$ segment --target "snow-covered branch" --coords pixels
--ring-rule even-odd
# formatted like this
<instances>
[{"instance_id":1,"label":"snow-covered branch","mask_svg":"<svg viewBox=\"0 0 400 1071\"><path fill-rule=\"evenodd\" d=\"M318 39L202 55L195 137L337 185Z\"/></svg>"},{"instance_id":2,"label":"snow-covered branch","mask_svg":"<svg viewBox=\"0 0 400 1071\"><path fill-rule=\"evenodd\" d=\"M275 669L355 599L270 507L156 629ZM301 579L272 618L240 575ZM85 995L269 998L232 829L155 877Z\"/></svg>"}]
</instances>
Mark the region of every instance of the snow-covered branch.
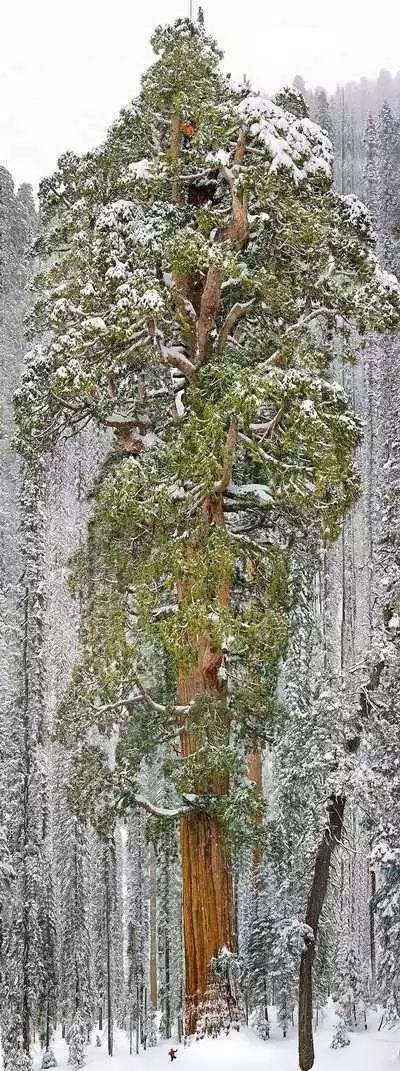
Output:
<instances>
[{"instance_id":1,"label":"snow-covered branch","mask_svg":"<svg viewBox=\"0 0 400 1071\"><path fill-rule=\"evenodd\" d=\"M174 807L169 808L163 807L153 803L145 797L141 795L136 795L133 801L137 806L142 808L152 815L162 818L174 820L188 814L192 814L199 810L204 810L205 806L200 797L187 795L182 796L182 803Z\"/></svg>"},{"instance_id":2,"label":"snow-covered branch","mask_svg":"<svg viewBox=\"0 0 400 1071\"><path fill-rule=\"evenodd\" d=\"M307 313L302 315L297 321L286 328L281 344L263 364L265 368L279 366L282 360L282 350L285 343L290 337L300 332L315 320L322 318L335 321L339 318L338 312L334 309L324 306L319 306ZM339 317L343 322L343 316Z\"/></svg>"}]
</instances>

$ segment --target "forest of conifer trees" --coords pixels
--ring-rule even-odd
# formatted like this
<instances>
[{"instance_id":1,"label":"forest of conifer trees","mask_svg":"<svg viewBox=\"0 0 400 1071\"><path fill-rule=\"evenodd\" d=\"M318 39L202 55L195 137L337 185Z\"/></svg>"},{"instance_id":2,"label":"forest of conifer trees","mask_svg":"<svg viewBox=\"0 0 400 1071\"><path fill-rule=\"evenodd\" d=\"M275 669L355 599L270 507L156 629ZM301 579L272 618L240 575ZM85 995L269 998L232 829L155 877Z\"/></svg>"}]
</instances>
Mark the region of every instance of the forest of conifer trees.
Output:
<instances>
[{"instance_id":1,"label":"forest of conifer trees","mask_svg":"<svg viewBox=\"0 0 400 1071\"><path fill-rule=\"evenodd\" d=\"M400 381L400 77L387 73L328 92L307 87L300 75L271 98L231 79L201 14L154 30L154 57L135 100L125 105L100 146L81 155L65 150L53 175L41 181L38 207L29 185L16 189L8 170L0 168L0 456L0 1028L3 1071L83 1065L154 1068L176 1057L212 1071L221 1060L220 1037L251 1039L255 1049L238 1049L251 1067L295 1068L317 1067L355 1068L369 1055L378 1071L380 1040L394 1057L400 1020L400 704Z\"/></svg>"}]
</instances>

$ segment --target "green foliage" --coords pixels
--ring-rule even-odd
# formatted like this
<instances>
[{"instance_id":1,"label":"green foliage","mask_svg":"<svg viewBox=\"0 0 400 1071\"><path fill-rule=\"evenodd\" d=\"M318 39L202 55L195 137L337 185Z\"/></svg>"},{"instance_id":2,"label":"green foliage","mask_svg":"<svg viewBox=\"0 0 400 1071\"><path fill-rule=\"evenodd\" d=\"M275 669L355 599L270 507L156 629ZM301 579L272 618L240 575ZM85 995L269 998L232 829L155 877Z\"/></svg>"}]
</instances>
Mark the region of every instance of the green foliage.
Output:
<instances>
[{"instance_id":1,"label":"green foliage","mask_svg":"<svg viewBox=\"0 0 400 1071\"><path fill-rule=\"evenodd\" d=\"M16 399L17 443L28 459L90 423L114 431L118 447L95 492L87 543L74 562L73 586L84 607L81 654L58 719L58 737L75 751L74 802L103 830L136 800L142 763L160 750L176 798L193 795L217 812L234 842L247 835L260 806L254 789L245 783L243 757L246 747L262 744L281 725L275 685L293 626L297 601L296 560L324 539L334 539L359 487L351 456L362 431L329 367L340 347L343 359L353 360L356 334L370 327L382 331L399 323L400 304L397 280L380 272L367 213L354 198L339 198L332 189L330 141L307 117L299 94L284 92L274 103L245 87L234 89L218 68L220 53L201 25L183 19L153 34L156 61L143 78L140 97L121 113L101 148L82 157L64 154L53 177L41 185L43 227L39 242L44 268L38 280L32 334L41 340L29 355ZM183 731L191 733L193 755L181 757L178 739ZM179 700L186 685L191 697L183 714ZM182 125L191 120L191 137L183 138Z\"/></svg>"}]
</instances>

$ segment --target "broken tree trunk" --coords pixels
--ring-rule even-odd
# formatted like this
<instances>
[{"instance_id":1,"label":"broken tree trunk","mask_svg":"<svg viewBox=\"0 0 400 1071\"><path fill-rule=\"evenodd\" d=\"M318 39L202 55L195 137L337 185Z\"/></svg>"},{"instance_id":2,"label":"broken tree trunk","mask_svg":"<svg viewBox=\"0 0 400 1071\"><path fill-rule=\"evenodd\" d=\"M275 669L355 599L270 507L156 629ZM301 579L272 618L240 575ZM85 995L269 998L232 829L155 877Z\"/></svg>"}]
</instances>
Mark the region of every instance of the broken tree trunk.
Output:
<instances>
[{"instance_id":1,"label":"broken tree trunk","mask_svg":"<svg viewBox=\"0 0 400 1071\"><path fill-rule=\"evenodd\" d=\"M298 1031L299 1065L301 1071L310 1071L314 1063L314 1051L312 1021L312 973L319 922L327 891L332 856L336 845L341 841L345 803L345 796L331 796L328 801L328 822L317 852L312 883L307 904L305 924L313 931L313 937L306 935L304 949L301 956L299 986L299 1008Z\"/></svg>"}]
</instances>

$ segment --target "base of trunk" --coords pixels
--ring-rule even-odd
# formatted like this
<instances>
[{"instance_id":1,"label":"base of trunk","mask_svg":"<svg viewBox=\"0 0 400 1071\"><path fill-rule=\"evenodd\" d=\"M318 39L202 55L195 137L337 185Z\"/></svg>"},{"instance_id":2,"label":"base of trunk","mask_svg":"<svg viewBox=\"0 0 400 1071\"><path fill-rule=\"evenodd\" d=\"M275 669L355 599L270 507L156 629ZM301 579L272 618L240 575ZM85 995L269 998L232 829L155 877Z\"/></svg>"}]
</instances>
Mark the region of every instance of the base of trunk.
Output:
<instances>
[{"instance_id":1,"label":"base of trunk","mask_svg":"<svg viewBox=\"0 0 400 1071\"><path fill-rule=\"evenodd\" d=\"M195 814L182 818L181 829L182 879L183 891L183 915L186 991L186 1031L189 1035L195 1032L202 1009L208 1007L211 993L214 989L211 965L212 958L224 947L233 952L237 949L234 922L232 872L224 843L223 832L218 820L206 814ZM226 1003L230 1001L230 994L226 993Z\"/></svg>"},{"instance_id":2,"label":"base of trunk","mask_svg":"<svg viewBox=\"0 0 400 1071\"><path fill-rule=\"evenodd\" d=\"M314 1050L312 1026L312 1014L313 1010L312 1001L312 966L313 958L311 949L302 953L300 965L299 994L298 1031L299 1057L299 1066L302 1071L310 1071L314 1064Z\"/></svg>"}]
</instances>

